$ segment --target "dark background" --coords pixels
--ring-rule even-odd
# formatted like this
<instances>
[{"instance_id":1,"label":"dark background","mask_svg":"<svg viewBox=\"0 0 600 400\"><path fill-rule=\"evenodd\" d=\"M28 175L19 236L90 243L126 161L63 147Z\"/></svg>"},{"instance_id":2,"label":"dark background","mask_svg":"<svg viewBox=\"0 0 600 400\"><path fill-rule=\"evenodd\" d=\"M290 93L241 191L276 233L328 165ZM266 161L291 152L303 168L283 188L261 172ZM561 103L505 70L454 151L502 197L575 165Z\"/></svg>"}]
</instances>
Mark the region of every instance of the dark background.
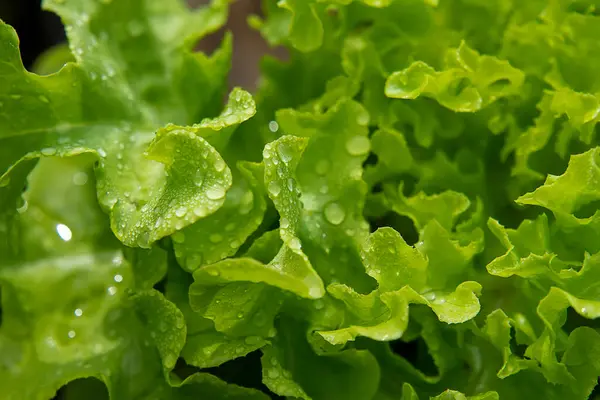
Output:
<instances>
[{"instance_id":1,"label":"dark background","mask_svg":"<svg viewBox=\"0 0 600 400\"><path fill-rule=\"evenodd\" d=\"M64 30L60 20L57 16L51 13L41 10L40 4L40 0L0 0L0 19L14 27L19 35L22 57L25 66L29 69L39 54L50 47L65 40Z\"/></svg>"}]
</instances>

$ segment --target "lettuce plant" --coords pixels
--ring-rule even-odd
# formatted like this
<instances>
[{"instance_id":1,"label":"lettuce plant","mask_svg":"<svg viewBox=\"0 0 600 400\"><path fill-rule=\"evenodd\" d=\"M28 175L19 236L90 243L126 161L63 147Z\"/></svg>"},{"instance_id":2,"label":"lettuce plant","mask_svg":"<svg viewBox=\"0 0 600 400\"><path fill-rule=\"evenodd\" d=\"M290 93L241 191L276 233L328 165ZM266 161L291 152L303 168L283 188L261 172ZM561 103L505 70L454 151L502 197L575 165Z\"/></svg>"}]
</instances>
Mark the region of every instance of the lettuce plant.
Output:
<instances>
[{"instance_id":1,"label":"lettuce plant","mask_svg":"<svg viewBox=\"0 0 600 400\"><path fill-rule=\"evenodd\" d=\"M0 400L61 399L243 399L294 398L306 400L528 399L589 399L600 375L600 150L596 124L600 119L600 18L597 0L264 0L264 17L254 16L247 21L272 45L289 49L289 60L263 59L259 89L253 95L237 87L226 93L233 39L228 33L212 55L193 51L198 40L220 29L227 19L228 0L191 10L178 0L45 0L44 6L62 17L70 45L43 57L32 74L22 66L15 30L0 22Z\"/></svg>"}]
</instances>

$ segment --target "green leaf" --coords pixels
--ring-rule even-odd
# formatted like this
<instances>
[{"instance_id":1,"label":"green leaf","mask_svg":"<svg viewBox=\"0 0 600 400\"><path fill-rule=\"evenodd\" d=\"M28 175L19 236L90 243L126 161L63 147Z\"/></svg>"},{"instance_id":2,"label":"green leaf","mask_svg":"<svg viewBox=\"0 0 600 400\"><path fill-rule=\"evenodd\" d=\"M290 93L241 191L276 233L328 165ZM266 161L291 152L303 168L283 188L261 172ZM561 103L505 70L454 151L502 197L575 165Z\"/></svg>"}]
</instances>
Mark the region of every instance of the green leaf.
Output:
<instances>
[{"instance_id":1,"label":"green leaf","mask_svg":"<svg viewBox=\"0 0 600 400\"><path fill-rule=\"evenodd\" d=\"M282 0L278 2L278 7L288 10L291 14L291 19L289 25L288 39L295 48L303 52L309 52L317 49L322 44L324 31L322 22L317 14L316 6L307 1L289 0Z\"/></svg>"},{"instance_id":2,"label":"green leaf","mask_svg":"<svg viewBox=\"0 0 600 400\"><path fill-rule=\"evenodd\" d=\"M141 206L136 207L130 200L117 200L113 207L113 229L118 237L126 244L147 247L153 242L218 210L224 203L226 194L232 183L231 171L220 156L204 139L185 129L175 129L168 127L159 131L156 137L150 144L147 151L148 158L164 164L166 177L163 178L163 187L150 195L150 199ZM109 185L99 185L99 191L104 191L108 198L114 189ZM134 199L140 202L146 199Z\"/></svg>"},{"instance_id":3,"label":"green leaf","mask_svg":"<svg viewBox=\"0 0 600 400\"><path fill-rule=\"evenodd\" d=\"M293 396L305 399L357 399L371 398L376 392L380 375L379 368L375 359L369 352L360 350L348 350L335 354L319 356L313 352L303 334L302 327L287 320L280 328L280 339L265 349L262 359L263 371L263 381L272 392L284 396Z\"/></svg>"},{"instance_id":4,"label":"green leaf","mask_svg":"<svg viewBox=\"0 0 600 400\"><path fill-rule=\"evenodd\" d=\"M58 74L42 77L27 73L20 63L14 31L4 23L0 28L4 45L0 51L6 60L2 97L17 99L27 96L26 106L18 110L9 105L7 110L12 116L10 120L3 113L0 122L3 133L3 149L12 149L2 155L3 163L0 168L3 172L20 159L57 155L64 156L92 152L100 158L98 185L100 201L111 212L113 229L127 244L148 247L150 242L172 232L174 228L166 215L161 216L142 208L146 205L159 208L161 213L174 213L176 209L160 202L174 200L173 206L183 206L166 187L177 181L165 177L162 165L154 160L166 163L166 171L177 175L176 169L187 164L167 150L174 145L193 145L201 152L212 148L201 140L183 137L174 132L159 134L148 150L149 160L143 156L153 136L152 131L168 122L186 123L197 118L199 112L213 113L205 107L207 99L217 99L222 91L224 74L219 82L214 72L224 70L229 57L227 51L218 51L211 59L191 53L189 41L215 29L224 21L226 9L222 3L190 12L175 1L145 8L139 20L129 20L130 11L138 10L143 1L131 1L121 4L85 2L79 5L48 2L50 6L64 17L76 64L68 64ZM180 48L176 56L163 56L163 52L147 51L149 45L154 49L158 44L156 33L147 23L159 14L174 36L162 50ZM176 80L196 74L195 82L204 81L208 88L200 99ZM226 172L220 181L215 178L215 187L226 190L229 186ZM184 20L202 22L200 30L190 29ZM165 227L147 232L163 216ZM175 72L172 82L158 78L166 75L167 69ZM17 117L24 111L41 116L35 119ZM197 156L186 161L192 165L202 165L202 159ZM107 39L109 33L118 39L112 47ZM221 159L213 150L210 162ZM125 22L113 19L112 14L125 18ZM132 107L134 100L138 100L139 107ZM1 179L5 182L10 178L5 174ZM156 190L149 189L158 182ZM156 69L147 68L152 63Z\"/></svg>"},{"instance_id":5,"label":"green leaf","mask_svg":"<svg viewBox=\"0 0 600 400\"><path fill-rule=\"evenodd\" d=\"M427 259L416 249L408 245L396 231L390 228L382 228L371 234L365 245L363 257L367 273L378 281L381 293L400 289L407 285L418 291L425 289L427 277Z\"/></svg>"},{"instance_id":6,"label":"green leaf","mask_svg":"<svg viewBox=\"0 0 600 400\"><path fill-rule=\"evenodd\" d=\"M135 309L140 315L145 326L149 331L160 354L165 371L170 371L174 366L184 345L186 336L186 328L184 316L176 306L165 298L161 293L154 290L137 293L132 299Z\"/></svg>"},{"instance_id":7,"label":"green leaf","mask_svg":"<svg viewBox=\"0 0 600 400\"><path fill-rule=\"evenodd\" d=\"M441 227L449 231L453 228L458 217L468 209L471 204L469 200L464 194L452 191L447 191L442 193L429 196L422 192L408 198L403 195L403 186L402 183L396 191L389 188L385 192L393 211L410 218L414 223L416 228L420 231L432 220L436 220Z\"/></svg>"},{"instance_id":8,"label":"green leaf","mask_svg":"<svg viewBox=\"0 0 600 400\"><path fill-rule=\"evenodd\" d=\"M600 199L600 193L597 189L597 183L600 178L600 171L597 165L598 153L600 149L594 148L583 153L571 156L568 167L564 174L559 176L549 175L544 184L533 192L522 196L516 201L522 204L537 205L549 209L559 218L563 217L567 214L572 214L587 204L596 200Z\"/></svg>"},{"instance_id":9,"label":"green leaf","mask_svg":"<svg viewBox=\"0 0 600 400\"><path fill-rule=\"evenodd\" d=\"M260 226L266 209L265 194L263 189L251 171L261 172L258 165L247 163L239 163L234 173L233 185L226 195L224 205L213 214L202 219L182 230L172 235L175 252L181 265L192 272L202 264L211 264L234 255L247 238Z\"/></svg>"},{"instance_id":10,"label":"green leaf","mask_svg":"<svg viewBox=\"0 0 600 400\"><path fill-rule=\"evenodd\" d=\"M519 70L511 66L509 62L487 55L482 56L462 42L458 49L448 51L445 62L447 69L438 72L432 67L421 61L416 61L407 68L401 71L394 72L386 81L385 93L387 97L403 99L414 99L422 95L433 98L442 105L456 112L474 112L486 107L501 97L516 95L524 80L524 74Z\"/></svg>"}]
</instances>

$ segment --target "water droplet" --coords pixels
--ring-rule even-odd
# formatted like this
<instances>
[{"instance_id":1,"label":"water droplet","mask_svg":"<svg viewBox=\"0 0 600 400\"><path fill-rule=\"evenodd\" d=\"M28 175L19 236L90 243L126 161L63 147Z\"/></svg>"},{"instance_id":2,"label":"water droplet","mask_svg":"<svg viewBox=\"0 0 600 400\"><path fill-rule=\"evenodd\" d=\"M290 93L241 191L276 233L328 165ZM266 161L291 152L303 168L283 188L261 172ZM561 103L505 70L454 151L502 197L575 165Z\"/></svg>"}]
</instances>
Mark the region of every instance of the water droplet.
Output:
<instances>
[{"instance_id":1,"label":"water droplet","mask_svg":"<svg viewBox=\"0 0 600 400\"><path fill-rule=\"evenodd\" d=\"M323 159L323 160L318 161L315 167L315 170L317 174L322 176L326 174L329 168L329 163L328 161Z\"/></svg>"},{"instance_id":2,"label":"water droplet","mask_svg":"<svg viewBox=\"0 0 600 400\"><path fill-rule=\"evenodd\" d=\"M364 136L355 136L351 138L346 142L346 149L350 155L358 156L363 155L369 152L370 148L370 143L368 138Z\"/></svg>"},{"instance_id":3,"label":"water droplet","mask_svg":"<svg viewBox=\"0 0 600 400\"><path fill-rule=\"evenodd\" d=\"M369 123L370 118L368 113L367 112L363 110L363 112L359 112L357 115L357 119L356 120L359 125L364 126L368 125Z\"/></svg>"},{"instance_id":4,"label":"water droplet","mask_svg":"<svg viewBox=\"0 0 600 400\"><path fill-rule=\"evenodd\" d=\"M72 339L73 338L76 336L76 332L74 330L70 330L68 333L68 337Z\"/></svg>"},{"instance_id":5,"label":"water droplet","mask_svg":"<svg viewBox=\"0 0 600 400\"><path fill-rule=\"evenodd\" d=\"M294 250L298 250L301 249L301 243L299 239L295 237L293 237L289 240L288 245L289 247Z\"/></svg>"},{"instance_id":6,"label":"water droplet","mask_svg":"<svg viewBox=\"0 0 600 400\"><path fill-rule=\"evenodd\" d=\"M196 186L201 187L204 181L205 173L203 170L199 169L199 171L198 169L195 175L194 182L194 183Z\"/></svg>"},{"instance_id":7,"label":"water droplet","mask_svg":"<svg viewBox=\"0 0 600 400\"><path fill-rule=\"evenodd\" d=\"M118 283L121 283L123 280L123 276L119 274L116 274L114 277L114 281Z\"/></svg>"},{"instance_id":8,"label":"water droplet","mask_svg":"<svg viewBox=\"0 0 600 400\"><path fill-rule=\"evenodd\" d=\"M292 158L292 152L288 145L284 144L280 144L277 148L278 153L281 159L284 163L288 163Z\"/></svg>"},{"instance_id":9,"label":"water droplet","mask_svg":"<svg viewBox=\"0 0 600 400\"><path fill-rule=\"evenodd\" d=\"M327 194L329 190L329 187L325 184L324 186L323 184L319 191L322 194Z\"/></svg>"},{"instance_id":10,"label":"water droplet","mask_svg":"<svg viewBox=\"0 0 600 400\"><path fill-rule=\"evenodd\" d=\"M235 240L234 240L230 243L230 247L233 249L236 249L240 247L241 243L239 241Z\"/></svg>"},{"instance_id":11,"label":"water droplet","mask_svg":"<svg viewBox=\"0 0 600 400\"><path fill-rule=\"evenodd\" d=\"M186 261L186 265L188 269L193 270L197 269L200 265L202 261L202 259L201 255L195 254L190 256L189 256Z\"/></svg>"},{"instance_id":12,"label":"water droplet","mask_svg":"<svg viewBox=\"0 0 600 400\"><path fill-rule=\"evenodd\" d=\"M581 309L581 313L586 313L587 309L586 311L586 307L582 307Z\"/></svg>"},{"instance_id":13,"label":"water droplet","mask_svg":"<svg viewBox=\"0 0 600 400\"><path fill-rule=\"evenodd\" d=\"M269 122L268 127L271 132L277 132L279 130L279 126L277 122L273 120Z\"/></svg>"},{"instance_id":14,"label":"water droplet","mask_svg":"<svg viewBox=\"0 0 600 400\"><path fill-rule=\"evenodd\" d=\"M182 232L180 231L176 231L178 232L173 233L171 237L174 242L177 243L183 243L185 240L185 234Z\"/></svg>"},{"instance_id":15,"label":"water droplet","mask_svg":"<svg viewBox=\"0 0 600 400\"><path fill-rule=\"evenodd\" d=\"M323 309L325 304L324 303L323 301L319 299L320 300L315 300L313 304L315 309L319 310Z\"/></svg>"},{"instance_id":16,"label":"water droplet","mask_svg":"<svg viewBox=\"0 0 600 400\"><path fill-rule=\"evenodd\" d=\"M74 315L77 317L81 317L83 314L83 310L79 308L77 308L76 310L75 308Z\"/></svg>"},{"instance_id":17,"label":"water droplet","mask_svg":"<svg viewBox=\"0 0 600 400\"><path fill-rule=\"evenodd\" d=\"M274 369L270 369L268 373L269 378L274 379L278 378L280 375L279 371L278 370L273 368Z\"/></svg>"},{"instance_id":18,"label":"water droplet","mask_svg":"<svg viewBox=\"0 0 600 400\"><path fill-rule=\"evenodd\" d=\"M51 156L56 154L57 150L54 148L45 148L40 151L42 155L47 156Z\"/></svg>"},{"instance_id":19,"label":"water droplet","mask_svg":"<svg viewBox=\"0 0 600 400\"><path fill-rule=\"evenodd\" d=\"M71 229L67 226L63 224L58 224L57 223L56 228L57 233L62 240L66 241L70 241L72 238L72 233Z\"/></svg>"},{"instance_id":20,"label":"water droplet","mask_svg":"<svg viewBox=\"0 0 600 400\"><path fill-rule=\"evenodd\" d=\"M185 323L183 319L179 318L176 320L176 324L175 324L178 329L182 329L185 325Z\"/></svg>"},{"instance_id":21,"label":"water droplet","mask_svg":"<svg viewBox=\"0 0 600 400\"><path fill-rule=\"evenodd\" d=\"M225 227L225 231L230 232L234 230L235 228L235 224L233 223L228 223Z\"/></svg>"},{"instance_id":22,"label":"water droplet","mask_svg":"<svg viewBox=\"0 0 600 400\"><path fill-rule=\"evenodd\" d=\"M80 171L74 174L72 180L75 185L82 186L86 184L88 180L88 174Z\"/></svg>"},{"instance_id":23,"label":"water droplet","mask_svg":"<svg viewBox=\"0 0 600 400\"><path fill-rule=\"evenodd\" d=\"M0 187L5 187L9 185L10 183L10 177L6 176L2 179L0 179Z\"/></svg>"},{"instance_id":24,"label":"water droplet","mask_svg":"<svg viewBox=\"0 0 600 400\"><path fill-rule=\"evenodd\" d=\"M207 214L207 210L204 206L200 205L197 205L193 210L194 215L198 217L202 217L206 215Z\"/></svg>"},{"instance_id":25,"label":"water droplet","mask_svg":"<svg viewBox=\"0 0 600 400\"><path fill-rule=\"evenodd\" d=\"M175 210L175 215L180 218L184 217L187 213L187 208L183 207L180 207Z\"/></svg>"},{"instance_id":26,"label":"water droplet","mask_svg":"<svg viewBox=\"0 0 600 400\"><path fill-rule=\"evenodd\" d=\"M294 187L295 183L294 179L290 178L289 178L287 182L288 189L291 193L292 192L294 191Z\"/></svg>"},{"instance_id":27,"label":"water droplet","mask_svg":"<svg viewBox=\"0 0 600 400\"><path fill-rule=\"evenodd\" d=\"M222 172L225 168L226 164L225 163L222 159L217 159L214 164L215 170L218 172Z\"/></svg>"},{"instance_id":28,"label":"water droplet","mask_svg":"<svg viewBox=\"0 0 600 400\"><path fill-rule=\"evenodd\" d=\"M19 214L21 214L25 213L28 209L29 203L27 201L23 201L23 205L19 207L16 209Z\"/></svg>"},{"instance_id":29,"label":"water droplet","mask_svg":"<svg viewBox=\"0 0 600 400\"><path fill-rule=\"evenodd\" d=\"M271 181L268 185L268 190L271 195L275 197L277 197L281 191L281 187L277 181Z\"/></svg>"},{"instance_id":30,"label":"water droplet","mask_svg":"<svg viewBox=\"0 0 600 400\"><path fill-rule=\"evenodd\" d=\"M39 97L38 95L39 100L44 103L49 103L49 99L45 96L44 95L40 95Z\"/></svg>"},{"instance_id":31,"label":"water droplet","mask_svg":"<svg viewBox=\"0 0 600 400\"><path fill-rule=\"evenodd\" d=\"M271 155L270 152L271 148L268 144L264 149L262 155L263 153L263 158L266 160L270 159Z\"/></svg>"},{"instance_id":32,"label":"water droplet","mask_svg":"<svg viewBox=\"0 0 600 400\"><path fill-rule=\"evenodd\" d=\"M112 296L116 294L117 292L117 288L114 286L110 286L107 290L108 294Z\"/></svg>"},{"instance_id":33,"label":"water droplet","mask_svg":"<svg viewBox=\"0 0 600 400\"><path fill-rule=\"evenodd\" d=\"M344 210L338 203L332 202L327 205L324 210L324 214L327 221L333 225L337 225L341 224L344 220L346 215Z\"/></svg>"},{"instance_id":34,"label":"water droplet","mask_svg":"<svg viewBox=\"0 0 600 400\"><path fill-rule=\"evenodd\" d=\"M207 271L210 276L216 277L220 275L220 272L216 269L210 269Z\"/></svg>"},{"instance_id":35,"label":"water droplet","mask_svg":"<svg viewBox=\"0 0 600 400\"><path fill-rule=\"evenodd\" d=\"M289 220L287 218L283 217L280 220L280 227L286 229L289 227Z\"/></svg>"},{"instance_id":36,"label":"water droplet","mask_svg":"<svg viewBox=\"0 0 600 400\"><path fill-rule=\"evenodd\" d=\"M215 243L215 244L220 242L224 239L223 238L220 234L214 233L209 236L209 240L213 243Z\"/></svg>"},{"instance_id":37,"label":"water droplet","mask_svg":"<svg viewBox=\"0 0 600 400\"><path fill-rule=\"evenodd\" d=\"M212 200L217 200L222 199L225 195L225 191L223 188L219 187L212 187L206 190L206 197Z\"/></svg>"},{"instance_id":38,"label":"water droplet","mask_svg":"<svg viewBox=\"0 0 600 400\"><path fill-rule=\"evenodd\" d=\"M240 311L237 315L238 320L239 319L242 319L244 316L245 315L241 312Z\"/></svg>"},{"instance_id":39,"label":"water droplet","mask_svg":"<svg viewBox=\"0 0 600 400\"><path fill-rule=\"evenodd\" d=\"M100 157L105 158L107 155L105 150L101 148L97 149L97 152Z\"/></svg>"},{"instance_id":40,"label":"water droplet","mask_svg":"<svg viewBox=\"0 0 600 400\"><path fill-rule=\"evenodd\" d=\"M309 289L309 293L308 293L311 298L319 298L323 296L323 294L321 290L317 287L314 287L314 286Z\"/></svg>"},{"instance_id":41,"label":"water droplet","mask_svg":"<svg viewBox=\"0 0 600 400\"><path fill-rule=\"evenodd\" d=\"M17 100L21 98L22 96L20 95L14 94L9 96L11 97L11 98L15 100Z\"/></svg>"}]
</instances>

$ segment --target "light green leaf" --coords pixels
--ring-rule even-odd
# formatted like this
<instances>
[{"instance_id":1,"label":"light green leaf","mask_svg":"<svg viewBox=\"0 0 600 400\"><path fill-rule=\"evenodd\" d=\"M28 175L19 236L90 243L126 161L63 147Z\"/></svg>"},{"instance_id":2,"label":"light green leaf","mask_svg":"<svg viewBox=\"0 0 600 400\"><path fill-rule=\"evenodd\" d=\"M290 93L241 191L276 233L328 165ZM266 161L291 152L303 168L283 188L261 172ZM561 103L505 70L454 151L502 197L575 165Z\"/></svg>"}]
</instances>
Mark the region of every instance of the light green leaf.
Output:
<instances>
[{"instance_id":1,"label":"light green leaf","mask_svg":"<svg viewBox=\"0 0 600 400\"><path fill-rule=\"evenodd\" d=\"M245 356L253 351L262 348L268 344L268 340L257 336L241 337L229 337L219 332L213 332L207 331L194 334L188 337L182 355L188 364L201 368L209 368L218 366L228 361Z\"/></svg>"},{"instance_id":2,"label":"light green leaf","mask_svg":"<svg viewBox=\"0 0 600 400\"><path fill-rule=\"evenodd\" d=\"M422 95L433 98L442 105L456 112L473 112L484 108L499 98L517 94L524 80L524 74L504 60L500 60L493 56L484 55L482 56L462 42L458 49L448 51L446 59L446 69L439 72L422 61L415 61L407 68L401 71L394 72L386 81L385 94L389 97L403 99L414 99Z\"/></svg>"},{"instance_id":3,"label":"light green leaf","mask_svg":"<svg viewBox=\"0 0 600 400\"><path fill-rule=\"evenodd\" d=\"M429 398L432 400L499 400L499 395L495 392L488 392L483 394L472 396L467 396L460 392L453 390L449 389L437 396Z\"/></svg>"},{"instance_id":4,"label":"light green leaf","mask_svg":"<svg viewBox=\"0 0 600 400\"><path fill-rule=\"evenodd\" d=\"M315 354L308 344L301 326L287 319L284 324L280 324L278 338L271 347L266 347L262 358L263 372L263 381L268 388L277 394L285 396L295 396L306 400L337 399L360 399L371 398L377 390L380 373L376 360L368 351L353 349L334 354L319 356Z\"/></svg>"},{"instance_id":5,"label":"light green leaf","mask_svg":"<svg viewBox=\"0 0 600 400\"><path fill-rule=\"evenodd\" d=\"M363 250L363 259L367 273L379 282L379 289L382 293L400 289L407 285L417 291L422 291L426 285L428 261L417 249L408 245L398 233L391 228L382 228L371 234Z\"/></svg>"},{"instance_id":6,"label":"light green leaf","mask_svg":"<svg viewBox=\"0 0 600 400\"><path fill-rule=\"evenodd\" d=\"M112 210L114 217L112 227L118 236L125 244L149 248L149 244L190 224L201 218L211 214L221 207L232 182L231 172L217 151L208 144L205 140L186 129L173 129L168 127L159 131L155 139L150 144L147 151L148 158L164 164L166 177L163 178L163 185L140 207L136 207L131 200L123 202L117 200ZM105 191L109 196L113 188L109 185L99 185L99 191ZM133 199L133 201L142 201L145 199Z\"/></svg>"},{"instance_id":7,"label":"light green leaf","mask_svg":"<svg viewBox=\"0 0 600 400\"><path fill-rule=\"evenodd\" d=\"M143 324L150 332L150 334L160 354L165 372L170 371L174 366L184 345L186 338L186 328L184 316L180 310L175 305L169 301L159 292L154 290L144 292L140 292L132 297L135 309L139 314Z\"/></svg>"},{"instance_id":8,"label":"light green leaf","mask_svg":"<svg viewBox=\"0 0 600 400\"><path fill-rule=\"evenodd\" d=\"M315 50L322 45L324 30L323 25L317 13L316 6L309 1L295 0L282 0L278 2L278 7L288 10L291 14L291 19L289 25L288 39L293 46L300 51L305 52L309 52Z\"/></svg>"},{"instance_id":9,"label":"light green leaf","mask_svg":"<svg viewBox=\"0 0 600 400\"><path fill-rule=\"evenodd\" d=\"M548 209L555 213L556 217L560 218L567 214L572 214L587 204L600 199L600 191L598 191L598 185L600 181L600 170L597 164L599 149L593 148L584 153L571 156L568 167L564 174L559 176L549 175L544 184L531 193L526 194L517 199L518 203L522 204L537 205Z\"/></svg>"},{"instance_id":10,"label":"light green leaf","mask_svg":"<svg viewBox=\"0 0 600 400\"><path fill-rule=\"evenodd\" d=\"M182 230L172 235L176 255L180 264L189 271L193 271L203 264L211 264L230 256L234 255L247 238L260 226L266 209L265 194L263 188L257 181L255 174L262 173L261 167L254 164L242 162L235 168L232 187L227 193L223 206L213 214L202 219Z\"/></svg>"},{"instance_id":11,"label":"light green leaf","mask_svg":"<svg viewBox=\"0 0 600 400\"><path fill-rule=\"evenodd\" d=\"M384 191L393 211L410 218L414 223L416 228L420 231L432 220L436 220L443 229L450 231L453 227L458 217L468 209L471 204L470 200L464 194L452 191L446 191L439 194L428 195L422 192L408 198L403 195L403 184L401 184L396 191L389 187Z\"/></svg>"}]
</instances>

